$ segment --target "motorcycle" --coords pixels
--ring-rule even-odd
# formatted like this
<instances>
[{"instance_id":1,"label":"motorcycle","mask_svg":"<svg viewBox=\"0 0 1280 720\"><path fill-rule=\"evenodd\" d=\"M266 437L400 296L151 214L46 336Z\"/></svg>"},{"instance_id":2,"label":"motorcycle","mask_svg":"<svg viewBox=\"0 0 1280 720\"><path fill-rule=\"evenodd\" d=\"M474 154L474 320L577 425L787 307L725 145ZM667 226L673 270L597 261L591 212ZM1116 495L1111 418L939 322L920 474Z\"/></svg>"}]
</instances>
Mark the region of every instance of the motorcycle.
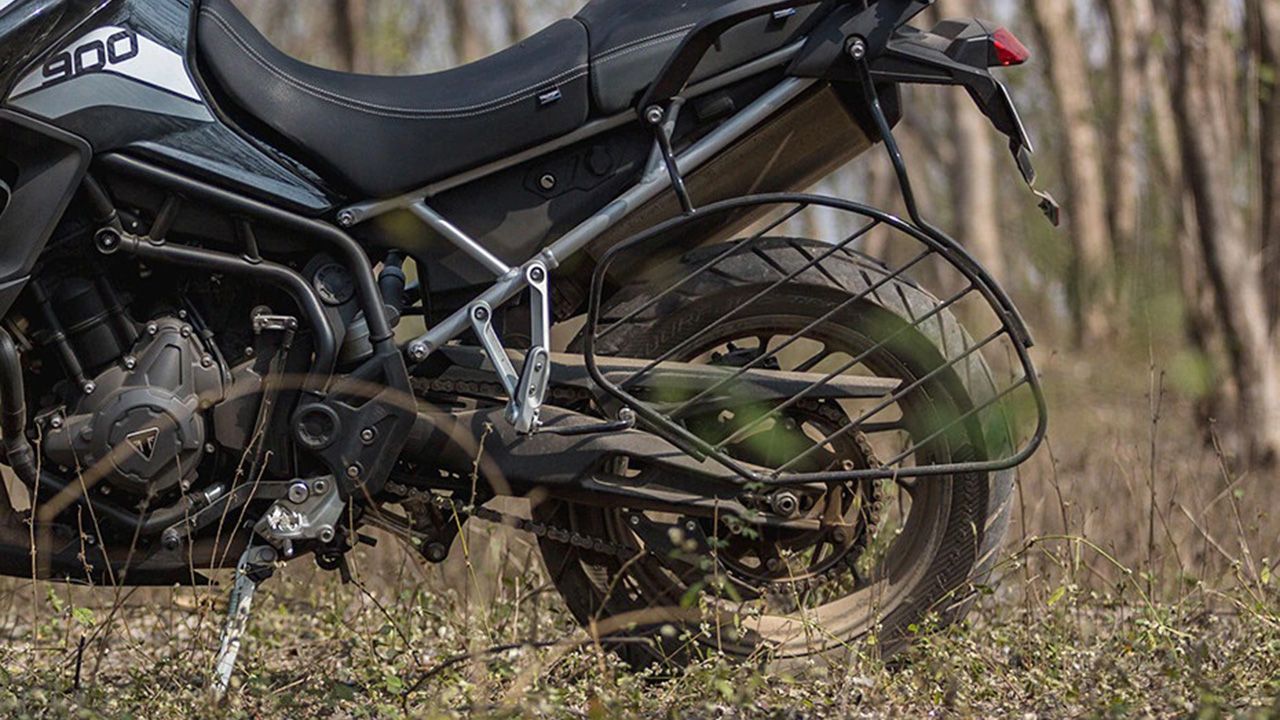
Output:
<instances>
[{"instance_id":1,"label":"motorcycle","mask_svg":"<svg viewBox=\"0 0 1280 720\"><path fill-rule=\"evenodd\" d=\"M924 218L893 130L907 111L901 88L915 84L962 86L1008 142L1022 175L1055 223L1058 205L1036 188L1029 137L995 68L1022 64L1030 55L1009 31L974 18L911 26L932 0L591 0L581 12L494 56L444 72L416 77L369 77L314 68L275 49L228 0L0 0L0 438L26 511L0 486L0 573L17 578L138 586L210 584L208 571L236 570L214 688L228 685L255 589L285 563L311 556L324 569L347 574L349 553L376 527L409 542L426 561L442 562L464 521L478 517L532 533L567 607L599 640L637 665L688 663L708 650L781 664L838 656L872 636L886 657L902 649L923 622L956 622L988 580L1009 521L1014 474L1043 440L1047 416L1028 329L1008 295L959 243ZM878 145L893 166L907 216L804 190ZM497 512L489 500L528 498L529 513Z\"/></svg>"}]
</instances>

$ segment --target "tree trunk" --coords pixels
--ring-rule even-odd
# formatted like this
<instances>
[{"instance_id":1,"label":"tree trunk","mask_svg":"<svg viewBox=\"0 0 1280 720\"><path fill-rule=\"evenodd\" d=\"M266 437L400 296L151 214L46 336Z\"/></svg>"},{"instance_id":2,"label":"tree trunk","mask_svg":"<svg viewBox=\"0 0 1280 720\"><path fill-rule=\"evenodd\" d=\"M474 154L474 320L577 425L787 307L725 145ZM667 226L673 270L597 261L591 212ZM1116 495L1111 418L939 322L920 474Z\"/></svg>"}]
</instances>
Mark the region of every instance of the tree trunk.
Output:
<instances>
[{"instance_id":1,"label":"tree trunk","mask_svg":"<svg viewBox=\"0 0 1280 720\"><path fill-rule=\"evenodd\" d=\"M1089 68L1078 30L1073 2L1065 0L1032 0L1028 4L1043 50L1044 63L1062 125L1061 160L1064 179L1067 186L1068 206L1065 213L1071 233L1074 253L1074 266L1069 281L1077 342L1082 343L1097 339L1105 333L1109 324L1102 310L1111 298L1110 268L1113 245L1107 216L1100 142L1095 124L1095 104L1091 94Z\"/></svg>"},{"instance_id":2,"label":"tree trunk","mask_svg":"<svg viewBox=\"0 0 1280 720\"><path fill-rule=\"evenodd\" d=\"M507 27L509 40L513 44L527 38L530 34L529 15L525 0L506 0L506 9Z\"/></svg>"},{"instance_id":3,"label":"tree trunk","mask_svg":"<svg viewBox=\"0 0 1280 720\"><path fill-rule=\"evenodd\" d=\"M1240 431L1251 461L1272 464L1280 455L1280 364L1275 341L1270 332L1260 254L1249 239L1247 216L1237 201L1233 162L1239 149L1232 127L1232 108L1238 108L1236 59L1225 22L1229 12L1221 0L1175 0L1178 63L1174 87L1185 174L1197 213L1200 245L1206 273L1216 296L1216 304L1238 391Z\"/></svg>"},{"instance_id":4,"label":"tree trunk","mask_svg":"<svg viewBox=\"0 0 1280 720\"><path fill-rule=\"evenodd\" d=\"M1261 179L1260 229L1263 253L1265 286L1269 289L1269 308L1272 333L1280 332L1280 4L1272 0L1251 0L1248 14L1251 42L1257 61L1261 68L1258 91L1259 113L1259 160Z\"/></svg>"},{"instance_id":5,"label":"tree trunk","mask_svg":"<svg viewBox=\"0 0 1280 720\"><path fill-rule=\"evenodd\" d=\"M995 150L990 123L981 113L968 95L959 91L951 93L953 139L956 149L951 175L959 239L999 282L1007 280L1008 274L1000 233L1000 207L997 201L997 174ZM955 14L970 16L981 15L974 0L963 0L955 9Z\"/></svg>"},{"instance_id":6,"label":"tree trunk","mask_svg":"<svg viewBox=\"0 0 1280 720\"><path fill-rule=\"evenodd\" d=\"M1135 23L1135 4L1143 0L1106 0L1105 5L1110 23L1113 116L1110 125L1110 140L1108 145L1109 171L1109 225L1117 255L1128 262L1134 253L1140 221L1140 201L1142 188L1140 170L1142 107L1138 99L1145 96L1143 78L1145 59L1140 47L1141 40L1148 36L1140 35Z\"/></svg>"},{"instance_id":7,"label":"tree trunk","mask_svg":"<svg viewBox=\"0 0 1280 720\"><path fill-rule=\"evenodd\" d=\"M473 6L474 0L448 0L447 4L452 25L452 45L455 61L459 64L468 63L483 57L485 53L484 46L476 20Z\"/></svg>"},{"instance_id":8,"label":"tree trunk","mask_svg":"<svg viewBox=\"0 0 1280 720\"><path fill-rule=\"evenodd\" d=\"M367 8L365 0L334 0L332 5L333 25L335 29L333 41L344 69L353 72L370 72L365 34L367 27Z\"/></svg>"}]
</instances>

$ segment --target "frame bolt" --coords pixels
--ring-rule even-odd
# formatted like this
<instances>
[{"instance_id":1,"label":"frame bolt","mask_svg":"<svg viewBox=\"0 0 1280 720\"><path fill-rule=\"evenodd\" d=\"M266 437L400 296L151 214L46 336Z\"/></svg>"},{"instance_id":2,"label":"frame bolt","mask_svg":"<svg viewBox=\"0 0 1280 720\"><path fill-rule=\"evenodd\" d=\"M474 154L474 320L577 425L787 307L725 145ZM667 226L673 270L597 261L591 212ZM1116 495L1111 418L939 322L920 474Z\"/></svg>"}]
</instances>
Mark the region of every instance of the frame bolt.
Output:
<instances>
[{"instance_id":1,"label":"frame bolt","mask_svg":"<svg viewBox=\"0 0 1280 720\"><path fill-rule=\"evenodd\" d=\"M366 444L372 444L375 440L377 436L377 431L373 428L366 428L360 433L361 440Z\"/></svg>"},{"instance_id":2,"label":"frame bolt","mask_svg":"<svg viewBox=\"0 0 1280 720\"><path fill-rule=\"evenodd\" d=\"M126 356L123 360L123 364L126 369L131 370L135 369L137 365L137 359L132 356Z\"/></svg>"},{"instance_id":3,"label":"frame bolt","mask_svg":"<svg viewBox=\"0 0 1280 720\"><path fill-rule=\"evenodd\" d=\"M546 273L544 269L538 265L530 269L530 278L533 282L540 283L544 281L546 277Z\"/></svg>"},{"instance_id":4,"label":"frame bolt","mask_svg":"<svg viewBox=\"0 0 1280 720\"><path fill-rule=\"evenodd\" d=\"M151 323L147 325L146 330L149 335L154 336L158 334L159 329L157 323Z\"/></svg>"},{"instance_id":5,"label":"frame bolt","mask_svg":"<svg viewBox=\"0 0 1280 720\"><path fill-rule=\"evenodd\" d=\"M113 228L107 228L98 232L96 238L98 250L104 254L111 254L117 251L121 244L122 239L119 233Z\"/></svg>"},{"instance_id":6,"label":"frame bolt","mask_svg":"<svg viewBox=\"0 0 1280 720\"><path fill-rule=\"evenodd\" d=\"M648 108L645 112L645 117L646 121L653 125L658 125L665 119L665 111L660 107L655 105Z\"/></svg>"},{"instance_id":7,"label":"frame bolt","mask_svg":"<svg viewBox=\"0 0 1280 720\"><path fill-rule=\"evenodd\" d=\"M338 221L341 226L346 227L350 227L355 224L356 216L351 210L343 210L338 215Z\"/></svg>"},{"instance_id":8,"label":"frame bolt","mask_svg":"<svg viewBox=\"0 0 1280 720\"><path fill-rule=\"evenodd\" d=\"M291 485L288 491L288 499L295 504L302 504L310 497L310 490L306 483L298 482Z\"/></svg>"},{"instance_id":9,"label":"frame bolt","mask_svg":"<svg viewBox=\"0 0 1280 720\"><path fill-rule=\"evenodd\" d=\"M85 395L91 395L97 390L97 386L95 382L91 381L87 381L82 385L82 390Z\"/></svg>"},{"instance_id":10,"label":"frame bolt","mask_svg":"<svg viewBox=\"0 0 1280 720\"><path fill-rule=\"evenodd\" d=\"M558 183L556 176L550 173L542 175L539 179L539 185L543 190L548 191L554 190Z\"/></svg>"},{"instance_id":11,"label":"frame bolt","mask_svg":"<svg viewBox=\"0 0 1280 720\"><path fill-rule=\"evenodd\" d=\"M422 343L414 343L409 346L409 356L415 361L420 362L426 360L430 353L426 345Z\"/></svg>"},{"instance_id":12,"label":"frame bolt","mask_svg":"<svg viewBox=\"0 0 1280 720\"><path fill-rule=\"evenodd\" d=\"M487 322L490 317L490 311L485 307L476 307L473 312L473 317L480 322Z\"/></svg>"},{"instance_id":13,"label":"frame bolt","mask_svg":"<svg viewBox=\"0 0 1280 720\"><path fill-rule=\"evenodd\" d=\"M850 43L848 47L848 54L855 60L859 61L866 57L867 51L867 46L864 38L856 37Z\"/></svg>"},{"instance_id":14,"label":"frame bolt","mask_svg":"<svg viewBox=\"0 0 1280 720\"><path fill-rule=\"evenodd\" d=\"M357 465L352 465L347 468L346 473L348 477L354 480L359 478L361 473L361 468Z\"/></svg>"}]
</instances>

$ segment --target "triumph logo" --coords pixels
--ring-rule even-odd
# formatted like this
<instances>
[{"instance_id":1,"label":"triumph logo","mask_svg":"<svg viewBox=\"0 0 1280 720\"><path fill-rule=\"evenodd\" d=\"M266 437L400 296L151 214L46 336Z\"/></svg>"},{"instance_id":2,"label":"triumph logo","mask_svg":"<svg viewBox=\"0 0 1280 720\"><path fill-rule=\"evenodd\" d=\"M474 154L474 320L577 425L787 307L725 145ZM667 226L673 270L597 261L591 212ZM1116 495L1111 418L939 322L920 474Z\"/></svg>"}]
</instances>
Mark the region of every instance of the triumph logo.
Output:
<instances>
[{"instance_id":1,"label":"triumph logo","mask_svg":"<svg viewBox=\"0 0 1280 720\"><path fill-rule=\"evenodd\" d=\"M151 428L146 430L133 433L127 436L126 441L133 450L148 463L153 459L157 447L160 430L159 428Z\"/></svg>"}]
</instances>

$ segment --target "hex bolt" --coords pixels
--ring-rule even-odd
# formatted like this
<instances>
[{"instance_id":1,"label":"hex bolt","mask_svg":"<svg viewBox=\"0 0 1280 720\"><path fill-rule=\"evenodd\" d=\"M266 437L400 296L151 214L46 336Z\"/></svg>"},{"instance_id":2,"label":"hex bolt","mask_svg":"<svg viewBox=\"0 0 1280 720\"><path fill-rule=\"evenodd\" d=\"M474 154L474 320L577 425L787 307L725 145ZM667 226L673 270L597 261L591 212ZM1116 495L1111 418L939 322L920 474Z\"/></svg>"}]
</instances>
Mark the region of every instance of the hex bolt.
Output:
<instances>
[{"instance_id":1,"label":"hex bolt","mask_svg":"<svg viewBox=\"0 0 1280 720\"><path fill-rule=\"evenodd\" d=\"M305 482L299 482L291 485L288 491L288 499L295 504L302 504L310 497L310 489Z\"/></svg>"},{"instance_id":2,"label":"hex bolt","mask_svg":"<svg viewBox=\"0 0 1280 720\"><path fill-rule=\"evenodd\" d=\"M637 515L632 515L630 518L630 525L638 527L641 523L641 518Z\"/></svg>"},{"instance_id":3,"label":"hex bolt","mask_svg":"<svg viewBox=\"0 0 1280 720\"><path fill-rule=\"evenodd\" d=\"M213 366L215 360L209 355L204 355L201 359L201 366L205 368L209 368Z\"/></svg>"},{"instance_id":4,"label":"hex bolt","mask_svg":"<svg viewBox=\"0 0 1280 720\"><path fill-rule=\"evenodd\" d=\"M162 537L162 544L165 550L172 552L178 550L181 545L181 536L177 530L171 528L166 530Z\"/></svg>"},{"instance_id":5,"label":"hex bolt","mask_svg":"<svg viewBox=\"0 0 1280 720\"><path fill-rule=\"evenodd\" d=\"M792 517L800 510L800 502L798 497L792 493L788 492L781 492L771 498L771 505L775 513L784 517Z\"/></svg>"},{"instance_id":6,"label":"hex bolt","mask_svg":"<svg viewBox=\"0 0 1280 720\"><path fill-rule=\"evenodd\" d=\"M478 322L487 322L491 316L488 308L482 306L474 309L473 316Z\"/></svg>"},{"instance_id":7,"label":"hex bolt","mask_svg":"<svg viewBox=\"0 0 1280 720\"><path fill-rule=\"evenodd\" d=\"M848 47L848 54L855 60L859 61L866 57L867 51L867 46L865 40L859 36L853 39Z\"/></svg>"},{"instance_id":8,"label":"hex bolt","mask_svg":"<svg viewBox=\"0 0 1280 720\"><path fill-rule=\"evenodd\" d=\"M192 333L192 328L188 325L183 325L180 330L181 337L186 338L191 337Z\"/></svg>"},{"instance_id":9,"label":"hex bolt","mask_svg":"<svg viewBox=\"0 0 1280 720\"><path fill-rule=\"evenodd\" d=\"M159 331L159 326L155 323L149 323L146 328L146 332L150 335L153 336L157 335Z\"/></svg>"},{"instance_id":10,"label":"hex bolt","mask_svg":"<svg viewBox=\"0 0 1280 720\"><path fill-rule=\"evenodd\" d=\"M691 533L696 532L698 528L697 523L693 521L688 521L685 525L686 530Z\"/></svg>"},{"instance_id":11,"label":"hex bolt","mask_svg":"<svg viewBox=\"0 0 1280 720\"><path fill-rule=\"evenodd\" d=\"M87 381L82 385L82 390L85 395L92 395L96 391L97 387L96 383L92 381Z\"/></svg>"},{"instance_id":12,"label":"hex bolt","mask_svg":"<svg viewBox=\"0 0 1280 720\"><path fill-rule=\"evenodd\" d=\"M204 447L206 453L211 454L216 453L217 449L216 445L212 443L206 443Z\"/></svg>"},{"instance_id":13,"label":"hex bolt","mask_svg":"<svg viewBox=\"0 0 1280 720\"><path fill-rule=\"evenodd\" d=\"M347 468L346 473L349 478L354 479L359 479L361 472L361 468L357 465L352 465Z\"/></svg>"},{"instance_id":14,"label":"hex bolt","mask_svg":"<svg viewBox=\"0 0 1280 720\"><path fill-rule=\"evenodd\" d=\"M323 480L314 481L312 489L318 495L323 495L327 492L328 488L327 482Z\"/></svg>"},{"instance_id":15,"label":"hex bolt","mask_svg":"<svg viewBox=\"0 0 1280 720\"><path fill-rule=\"evenodd\" d=\"M366 445L371 444L377 439L377 431L373 428L365 428L360 435L361 439Z\"/></svg>"},{"instance_id":16,"label":"hex bolt","mask_svg":"<svg viewBox=\"0 0 1280 720\"><path fill-rule=\"evenodd\" d=\"M645 112L645 117L646 121L653 125L657 125L661 123L665 117L665 113L661 107L655 105L648 108Z\"/></svg>"},{"instance_id":17,"label":"hex bolt","mask_svg":"<svg viewBox=\"0 0 1280 720\"><path fill-rule=\"evenodd\" d=\"M137 359L132 356L126 356L123 360L124 367L128 370L132 370L136 368L137 364Z\"/></svg>"},{"instance_id":18,"label":"hex bolt","mask_svg":"<svg viewBox=\"0 0 1280 720\"><path fill-rule=\"evenodd\" d=\"M322 543L331 543L335 538L335 529L331 526L325 526L320 529L319 538Z\"/></svg>"},{"instance_id":19,"label":"hex bolt","mask_svg":"<svg viewBox=\"0 0 1280 720\"><path fill-rule=\"evenodd\" d=\"M99 232L97 236L98 250L104 254L109 254L113 253L118 249L121 242L121 238L118 232L113 229L108 228Z\"/></svg>"},{"instance_id":20,"label":"hex bolt","mask_svg":"<svg viewBox=\"0 0 1280 720\"><path fill-rule=\"evenodd\" d=\"M61 429L64 425L64 419L60 416L55 416L50 419L50 426L55 430Z\"/></svg>"},{"instance_id":21,"label":"hex bolt","mask_svg":"<svg viewBox=\"0 0 1280 720\"><path fill-rule=\"evenodd\" d=\"M539 180L539 185L543 190L548 191L554 190L557 184L557 178L552 174L548 173L541 176Z\"/></svg>"},{"instance_id":22,"label":"hex bolt","mask_svg":"<svg viewBox=\"0 0 1280 720\"><path fill-rule=\"evenodd\" d=\"M544 281L546 276L545 271L542 267L536 266L532 268L531 267L529 275L531 280L536 283L540 283Z\"/></svg>"},{"instance_id":23,"label":"hex bolt","mask_svg":"<svg viewBox=\"0 0 1280 720\"><path fill-rule=\"evenodd\" d=\"M408 351L411 359L417 362L421 362L427 359L430 354L428 347L422 343L414 343L409 346Z\"/></svg>"},{"instance_id":24,"label":"hex bolt","mask_svg":"<svg viewBox=\"0 0 1280 720\"><path fill-rule=\"evenodd\" d=\"M356 216L351 210L343 210L338 215L338 221L341 226L346 227L350 227L355 224Z\"/></svg>"}]
</instances>

